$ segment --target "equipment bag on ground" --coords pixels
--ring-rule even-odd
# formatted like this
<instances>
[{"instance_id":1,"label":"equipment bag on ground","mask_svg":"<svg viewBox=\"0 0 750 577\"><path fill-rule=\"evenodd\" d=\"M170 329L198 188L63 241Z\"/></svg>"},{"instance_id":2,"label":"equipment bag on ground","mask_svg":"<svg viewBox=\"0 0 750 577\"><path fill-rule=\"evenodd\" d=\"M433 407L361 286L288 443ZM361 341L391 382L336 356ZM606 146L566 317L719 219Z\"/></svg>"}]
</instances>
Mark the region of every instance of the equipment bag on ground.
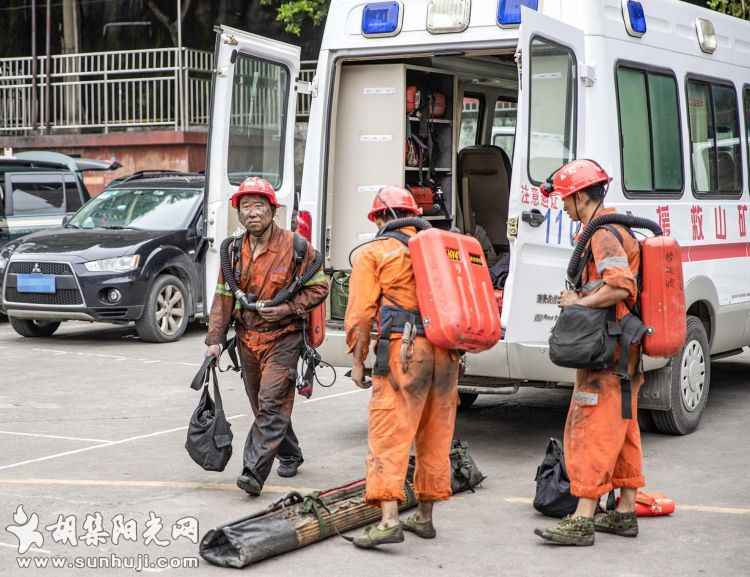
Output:
<instances>
[{"instance_id":1,"label":"equipment bag on ground","mask_svg":"<svg viewBox=\"0 0 750 577\"><path fill-rule=\"evenodd\" d=\"M232 442L233 436L230 423L226 419L219 389L216 365L212 357L207 357L192 382L191 388L198 389L202 387L201 398L190 419L185 447L191 458L204 469L210 471L223 471L232 455ZM209 380L213 380L213 388L214 398L209 394Z\"/></svg>"},{"instance_id":2,"label":"equipment bag on ground","mask_svg":"<svg viewBox=\"0 0 750 577\"><path fill-rule=\"evenodd\" d=\"M577 507L578 499L570 493L570 482L565 469L563 450L558 440L551 437L548 443L543 461L537 470L535 479L536 483L536 492L533 505L536 510L547 516L561 518L573 513Z\"/></svg>"},{"instance_id":3,"label":"equipment bag on ground","mask_svg":"<svg viewBox=\"0 0 750 577\"><path fill-rule=\"evenodd\" d=\"M211 564L227 567L242 568L267 558L295 550L324 539L378 521L381 516L381 508L364 503L365 479L324 491L303 495L293 491L264 510L208 531L200 541L199 554ZM485 478L472 459L467 444L456 441L450 454L453 492L457 493L473 489ZM416 506L416 499L412 487L415 461L411 458L404 489L407 500L400 505L401 511Z\"/></svg>"}]
</instances>

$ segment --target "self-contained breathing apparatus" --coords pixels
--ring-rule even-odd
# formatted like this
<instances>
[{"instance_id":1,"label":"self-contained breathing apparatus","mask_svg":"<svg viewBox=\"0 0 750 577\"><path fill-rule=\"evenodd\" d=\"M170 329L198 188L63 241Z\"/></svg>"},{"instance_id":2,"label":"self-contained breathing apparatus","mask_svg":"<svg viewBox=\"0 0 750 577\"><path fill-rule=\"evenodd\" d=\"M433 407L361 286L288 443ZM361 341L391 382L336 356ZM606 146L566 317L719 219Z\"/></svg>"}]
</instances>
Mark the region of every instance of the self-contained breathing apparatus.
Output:
<instances>
[{"instance_id":1,"label":"self-contained breathing apparatus","mask_svg":"<svg viewBox=\"0 0 750 577\"><path fill-rule=\"evenodd\" d=\"M622 214L608 214L592 219L580 235L568 266L566 284L569 289L581 292L584 270L593 256L589 243L596 231L605 227L622 245L623 237L615 225L621 225L635 238L632 228L649 230L655 235L639 241L641 264L638 276L638 298L635 305L626 316L618 321L616 317L616 305L601 310L576 304L563 308L553 328L549 341L550 360L560 367L599 370L614 370L620 379L622 396L622 418L633 419L631 408L631 376L628 371L628 353L630 346L643 346L643 352L651 356L670 357L678 353L685 341L685 306L680 247L674 239L664 236L658 224L648 219ZM619 359L615 362L617 343L621 346Z\"/></svg>"},{"instance_id":2,"label":"self-contained breathing apparatus","mask_svg":"<svg viewBox=\"0 0 750 577\"><path fill-rule=\"evenodd\" d=\"M224 279L241 310L258 312L268 307L276 307L291 300L321 268L323 264L323 256L317 250L312 263L302 272L302 264L307 253L307 241L300 235L295 233L293 237L294 273L291 283L277 292L271 300L262 301L254 294L244 292L239 286L241 272L240 267L241 254L244 235L228 237L220 245L221 268ZM330 387L335 383L336 373L333 366L323 361L316 349L322 342L325 330L325 315L322 308L325 304L321 302L303 321L303 347L300 358L302 367L298 372L296 387L299 394L308 398L312 395L314 381L324 387ZM228 340L225 348L232 363L226 370L241 371L236 351L237 343L237 335ZM327 385L323 384L318 377L316 370L320 366L325 366L333 371L333 378L331 383Z\"/></svg>"},{"instance_id":3,"label":"self-contained breathing apparatus","mask_svg":"<svg viewBox=\"0 0 750 577\"><path fill-rule=\"evenodd\" d=\"M409 249L414 273L419 310L407 310L394 304L380 306L379 331L373 375L388 375L388 353L391 333L402 333L400 359L405 371L409 363L411 346L416 336L424 336L435 346L451 350L477 352L491 348L500 338L500 323L488 268L478 241L472 237L433 228L427 220L417 217L393 219L384 225L371 242L376 242L388 238L396 239ZM415 227L418 234L411 236L400 230L407 227Z\"/></svg>"}]
</instances>

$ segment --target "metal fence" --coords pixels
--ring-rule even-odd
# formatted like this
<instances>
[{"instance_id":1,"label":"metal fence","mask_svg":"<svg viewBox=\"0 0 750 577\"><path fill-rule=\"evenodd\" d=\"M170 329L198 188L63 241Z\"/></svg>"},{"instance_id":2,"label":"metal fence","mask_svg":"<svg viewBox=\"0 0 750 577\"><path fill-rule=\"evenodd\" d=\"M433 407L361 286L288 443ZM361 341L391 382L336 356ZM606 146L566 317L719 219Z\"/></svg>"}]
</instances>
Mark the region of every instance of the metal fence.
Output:
<instances>
[{"instance_id":1,"label":"metal fence","mask_svg":"<svg viewBox=\"0 0 750 577\"><path fill-rule=\"evenodd\" d=\"M46 56L38 57L36 79L33 74L33 62L31 57L0 59L0 134L13 135L27 134L41 129L51 132L107 132L135 127L142 128L171 127L176 130L204 129L208 126L213 56L211 52L189 49L166 48L146 50L57 55L51 56L48 75ZM302 117L309 115L310 99L309 95L298 95L297 114ZM299 79L311 81L314 74L315 61L305 61ZM268 99L269 106L275 103Z\"/></svg>"}]
</instances>

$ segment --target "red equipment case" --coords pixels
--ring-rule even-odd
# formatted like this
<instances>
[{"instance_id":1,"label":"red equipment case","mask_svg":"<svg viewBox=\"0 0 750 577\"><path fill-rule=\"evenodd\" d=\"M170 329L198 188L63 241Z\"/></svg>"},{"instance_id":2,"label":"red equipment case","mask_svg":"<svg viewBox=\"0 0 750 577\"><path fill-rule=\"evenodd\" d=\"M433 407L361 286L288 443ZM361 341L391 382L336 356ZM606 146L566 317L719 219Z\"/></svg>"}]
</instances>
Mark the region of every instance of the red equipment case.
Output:
<instances>
[{"instance_id":1,"label":"red equipment case","mask_svg":"<svg viewBox=\"0 0 750 577\"><path fill-rule=\"evenodd\" d=\"M686 337L685 294L684 296L682 257L680 247L676 240L667 236L659 236L649 238L641 242L641 271L643 282L640 298L642 322L652 330L643 338L643 352L649 356L669 358L677 354L683 347Z\"/></svg>"},{"instance_id":2,"label":"red equipment case","mask_svg":"<svg viewBox=\"0 0 750 577\"><path fill-rule=\"evenodd\" d=\"M432 228L418 233L408 242L415 278L420 312L424 321L426 336L431 343L442 348L478 352L489 349L500 340L501 330L496 300L486 261L481 246L475 238L469 236Z\"/></svg>"},{"instance_id":3,"label":"red equipment case","mask_svg":"<svg viewBox=\"0 0 750 577\"><path fill-rule=\"evenodd\" d=\"M307 322L306 330L308 343L313 348L318 348L323 342L325 338L326 315L325 300L310 311Z\"/></svg>"}]
</instances>

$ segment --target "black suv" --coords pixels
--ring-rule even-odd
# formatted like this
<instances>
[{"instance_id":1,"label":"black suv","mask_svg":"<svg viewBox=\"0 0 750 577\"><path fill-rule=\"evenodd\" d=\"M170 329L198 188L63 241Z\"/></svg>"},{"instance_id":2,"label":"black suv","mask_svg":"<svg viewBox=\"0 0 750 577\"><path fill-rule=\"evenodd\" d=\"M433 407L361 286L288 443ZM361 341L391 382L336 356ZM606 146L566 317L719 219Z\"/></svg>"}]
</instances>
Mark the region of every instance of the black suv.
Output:
<instances>
[{"instance_id":1,"label":"black suv","mask_svg":"<svg viewBox=\"0 0 750 577\"><path fill-rule=\"evenodd\" d=\"M204 315L203 256L206 246L202 233L202 214L205 180L200 174L141 172L113 182L105 191L87 203L71 217L66 217L62 227L38 232L26 236L0 250L0 278L4 279L0 304L16 332L27 337L51 336L63 320L80 320L120 323L134 322L140 338L153 342L170 342L181 338L190 320Z\"/></svg>"}]
</instances>

